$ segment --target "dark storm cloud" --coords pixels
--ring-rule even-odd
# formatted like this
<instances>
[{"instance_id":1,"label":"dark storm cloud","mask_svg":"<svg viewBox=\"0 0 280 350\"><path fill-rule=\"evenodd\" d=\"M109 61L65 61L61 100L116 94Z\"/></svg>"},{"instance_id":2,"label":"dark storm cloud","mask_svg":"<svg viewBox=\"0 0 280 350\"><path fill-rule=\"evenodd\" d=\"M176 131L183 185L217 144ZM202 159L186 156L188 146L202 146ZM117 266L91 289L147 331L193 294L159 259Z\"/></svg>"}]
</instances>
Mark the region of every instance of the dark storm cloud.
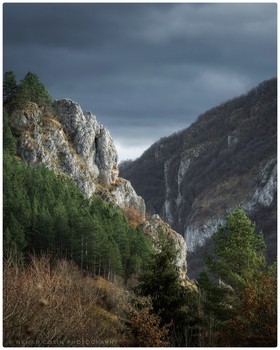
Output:
<instances>
[{"instance_id":1,"label":"dark storm cloud","mask_svg":"<svg viewBox=\"0 0 280 350\"><path fill-rule=\"evenodd\" d=\"M5 15L4 21L7 31L6 35L7 41L19 45L31 44L48 46L52 47L69 47L73 50L78 49L83 49L87 50L95 47L99 48L108 45L110 46L121 42L125 42L130 35L129 29L139 25L141 15L145 9L142 5L122 4L57 4L8 4L4 5ZM17 24L18 31L8 25L12 21Z\"/></svg>"},{"instance_id":2,"label":"dark storm cloud","mask_svg":"<svg viewBox=\"0 0 280 350\"><path fill-rule=\"evenodd\" d=\"M109 128L119 147L133 149L133 143L138 150L142 143L142 149L158 138L190 124L197 116L208 108L240 94L262 81L276 75L276 4L96 4L56 4L4 4L4 70L14 70L20 80L28 70L37 73L55 98L69 97L81 104L84 109L93 111L99 120Z\"/></svg>"}]
</instances>

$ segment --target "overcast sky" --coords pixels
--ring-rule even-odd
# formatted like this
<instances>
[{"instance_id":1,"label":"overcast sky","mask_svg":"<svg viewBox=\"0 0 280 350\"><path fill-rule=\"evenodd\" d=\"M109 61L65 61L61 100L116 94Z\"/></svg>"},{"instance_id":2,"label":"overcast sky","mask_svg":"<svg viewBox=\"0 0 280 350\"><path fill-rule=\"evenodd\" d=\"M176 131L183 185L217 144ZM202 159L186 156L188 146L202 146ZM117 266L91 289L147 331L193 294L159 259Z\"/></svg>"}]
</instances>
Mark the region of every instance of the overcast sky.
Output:
<instances>
[{"instance_id":1,"label":"overcast sky","mask_svg":"<svg viewBox=\"0 0 280 350\"><path fill-rule=\"evenodd\" d=\"M3 49L4 71L14 70L19 81L29 71L37 74L55 99L70 98L81 105L82 109L90 111L97 116L98 121L108 128L118 149L120 160L137 157L156 140L188 126L203 112L228 99L242 94L262 81L276 76L276 25L277 21L276 4L230 4L150 3L80 4L62 3L36 4L6 3L4 7L4 44Z\"/></svg>"}]
</instances>

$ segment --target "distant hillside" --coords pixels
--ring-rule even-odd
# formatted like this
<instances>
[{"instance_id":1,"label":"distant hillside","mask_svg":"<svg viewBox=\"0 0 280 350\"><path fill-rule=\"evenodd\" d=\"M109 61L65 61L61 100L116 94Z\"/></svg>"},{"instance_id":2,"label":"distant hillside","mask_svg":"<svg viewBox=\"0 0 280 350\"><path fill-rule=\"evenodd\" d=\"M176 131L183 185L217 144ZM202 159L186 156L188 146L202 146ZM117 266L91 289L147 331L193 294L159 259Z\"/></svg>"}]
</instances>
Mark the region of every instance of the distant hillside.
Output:
<instances>
[{"instance_id":1,"label":"distant hillside","mask_svg":"<svg viewBox=\"0 0 280 350\"><path fill-rule=\"evenodd\" d=\"M273 79L262 83L247 94L231 100L199 116L196 122L186 129L160 140L154 144L137 160L125 162L120 166L120 175L130 181L137 192L144 198L148 211L160 214L171 226L185 237L188 249L188 274L195 277L203 265L202 253L211 247L211 236L219 223L223 221L224 214L238 204L242 205L250 217L255 220L258 227L263 231L267 245L267 256L269 261L276 259L276 215L277 129L277 80Z\"/></svg>"}]
</instances>

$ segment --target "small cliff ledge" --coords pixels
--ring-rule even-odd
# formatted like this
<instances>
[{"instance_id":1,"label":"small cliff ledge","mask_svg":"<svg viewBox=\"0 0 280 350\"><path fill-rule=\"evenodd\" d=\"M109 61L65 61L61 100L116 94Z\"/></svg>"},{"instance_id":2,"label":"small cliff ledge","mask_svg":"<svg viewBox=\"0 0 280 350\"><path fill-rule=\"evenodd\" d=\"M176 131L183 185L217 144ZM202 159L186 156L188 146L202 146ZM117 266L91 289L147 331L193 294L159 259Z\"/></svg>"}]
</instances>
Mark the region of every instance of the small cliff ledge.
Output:
<instances>
[{"instance_id":1,"label":"small cliff ledge","mask_svg":"<svg viewBox=\"0 0 280 350\"><path fill-rule=\"evenodd\" d=\"M165 227L164 231L175 243L180 255L178 263L183 275L186 270L186 246L182 237L161 221L161 225L158 224L158 220L147 220L145 203L142 197L139 197L129 181L119 177L118 156L113 140L108 130L96 120L96 116L89 112L84 112L78 104L69 99L56 100L51 108L39 108L36 103L31 103L22 110L14 111L10 119L10 126L17 139L17 155L29 163L34 164L42 164L60 174L72 178L81 190L89 198L94 194L98 194L106 201L112 202L122 208L125 212L136 211L139 224L144 223L145 231L155 243L155 236L159 236L162 232L162 227Z\"/></svg>"}]
</instances>

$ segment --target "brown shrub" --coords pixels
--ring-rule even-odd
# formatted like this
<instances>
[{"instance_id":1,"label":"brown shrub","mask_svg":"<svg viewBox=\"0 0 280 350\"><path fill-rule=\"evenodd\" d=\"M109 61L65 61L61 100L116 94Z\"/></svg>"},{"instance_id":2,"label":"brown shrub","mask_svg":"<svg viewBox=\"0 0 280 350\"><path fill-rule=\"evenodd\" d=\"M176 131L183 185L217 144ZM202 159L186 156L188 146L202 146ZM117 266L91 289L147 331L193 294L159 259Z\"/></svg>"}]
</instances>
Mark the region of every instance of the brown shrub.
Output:
<instances>
[{"instance_id":1,"label":"brown shrub","mask_svg":"<svg viewBox=\"0 0 280 350\"><path fill-rule=\"evenodd\" d=\"M28 267L20 269L8 263L4 265L3 302L4 319L3 328L3 340L5 346L109 346L117 346L119 333L124 327L118 315L106 310L102 305L101 291L93 278L83 276L76 266L66 261L59 261L54 268L51 268L50 260L46 257L39 258L32 258ZM122 303L117 306L121 307Z\"/></svg>"},{"instance_id":2,"label":"brown shrub","mask_svg":"<svg viewBox=\"0 0 280 350\"><path fill-rule=\"evenodd\" d=\"M124 211L124 215L127 221L131 228L135 229L139 225L144 223L144 218L142 214L141 214L139 210L133 206L129 207L131 208L126 208Z\"/></svg>"},{"instance_id":3,"label":"brown shrub","mask_svg":"<svg viewBox=\"0 0 280 350\"><path fill-rule=\"evenodd\" d=\"M36 258L32 256L30 264L25 268L7 261L4 266L3 301L4 320L3 325L3 336L4 346L52 347L121 346L160 347L168 345L167 341L168 327L160 327L160 317L153 314L150 300L145 298L136 299L129 291L124 289L120 283L113 283L101 278L93 278L83 273L72 263L62 260L52 266L48 257Z\"/></svg>"},{"instance_id":4,"label":"brown shrub","mask_svg":"<svg viewBox=\"0 0 280 350\"><path fill-rule=\"evenodd\" d=\"M127 326L128 327L123 337L122 342L122 346L137 347L165 347L169 345L168 338L169 326L161 326L160 323L160 317L159 317L153 313L152 303L150 299L142 297L137 299L134 303L134 305L130 307L130 311L128 315Z\"/></svg>"}]
</instances>

